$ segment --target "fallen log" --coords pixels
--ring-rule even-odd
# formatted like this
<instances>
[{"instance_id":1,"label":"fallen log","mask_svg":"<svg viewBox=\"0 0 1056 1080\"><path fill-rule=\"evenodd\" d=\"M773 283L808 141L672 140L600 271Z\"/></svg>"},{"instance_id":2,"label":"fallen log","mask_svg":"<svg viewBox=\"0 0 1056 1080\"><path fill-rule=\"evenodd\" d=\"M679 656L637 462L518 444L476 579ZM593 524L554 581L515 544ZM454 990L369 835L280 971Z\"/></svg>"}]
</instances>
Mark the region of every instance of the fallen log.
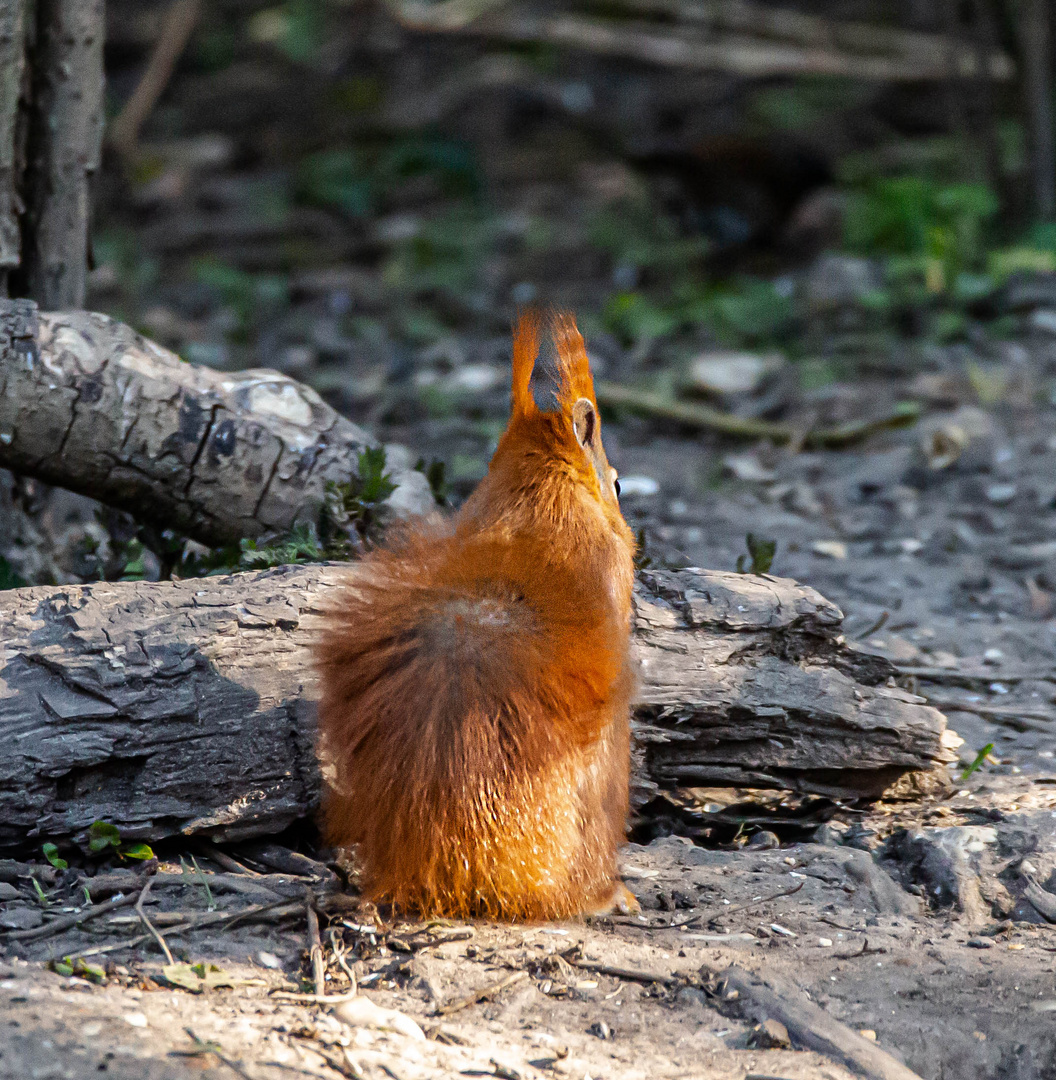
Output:
<instances>
[{"instance_id":1,"label":"fallen log","mask_svg":"<svg viewBox=\"0 0 1056 1080\"><path fill-rule=\"evenodd\" d=\"M328 483L344 484L357 477L359 455L377 440L338 414L309 388L277 372L257 369L230 374L191 364L108 316L81 311L42 314L31 301L0 301L0 467L95 498L161 530L172 529L212 547L238 543L242 538L289 531L300 522L317 523ZM411 468L409 459L387 463L396 488L385 504L395 514L421 514L434 504L425 475Z\"/></svg>"},{"instance_id":2,"label":"fallen log","mask_svg":"<svg viewBox=\"0 0 1056 1080\"><path fill-rule=\"evenodd\" d=\"M83 841L85 828L98 818L112 821L127 839L156 839L183 834L230 840L272 834L315 812L327 767L315 755L314 681L308 650L337 584L356 570L339 564L314 564L213 578L26 588L0 594L0 848L20 848L46 839ZM875 658L856 655L841 644L839 610L810 588L779 578L689 570L644 573L639 586L636 637L642 668L634 785L642 798L658 788L707 783L778 787L855 798L875 796L903 773L937 768L952 760L943 715L918 698L883 683L890 669Z\"/></svg>"}]
</instances>

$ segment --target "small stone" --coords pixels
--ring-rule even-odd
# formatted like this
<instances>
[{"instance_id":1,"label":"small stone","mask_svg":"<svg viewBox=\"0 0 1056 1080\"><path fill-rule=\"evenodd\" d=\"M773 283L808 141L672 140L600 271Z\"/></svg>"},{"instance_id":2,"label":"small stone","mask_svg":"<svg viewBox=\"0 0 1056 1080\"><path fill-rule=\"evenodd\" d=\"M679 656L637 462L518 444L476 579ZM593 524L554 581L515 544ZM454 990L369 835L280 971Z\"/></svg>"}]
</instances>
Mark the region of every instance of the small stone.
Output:
<instances>
[{"instance_id":1,"label":"small stone","mask_svg":"<svg viewBox=\"0 0 1056 1080\"><path fill-rule=\"evenodd\" d=\"M1015 484L1009 483L996 483L986 487L986 496L989 502L999 506L1008 504L1015 498L1018 489Z\"/></svg>"},{"instance_id":2,"label":"small stone","mask_svg":"<svg viewBox=\"0 0 1056 1080\"><path fill-rule=\"evenodd\" d=\"M742 454L728 454L723 459L723 464L727 471L736 479L744 482L769 483L777 479L777 474L771 469L765 467L754 454L750 453Z\"/></svg>"},{"instance_id":3,"label":"small stone","mask_svg":"<svg viewBox=\"0 0 1056 1080\"><path fill-rule=\"evenodd\" d=\"M820 256L808 272L805 283L805 295L808 306L815 312L829 311L857 305L868 295L882 289L884 283L883 272L879 264L870 260L853 256L829 253Z\"/></svg>"},{"instance_id":4,"label":"small stone","mask_svg":"<svg viewBox=\"0 0 1056 1080\"><path fill-rule=\"evenodd\" d=\"M676 999L680 1004L687 1005L698 1004L702 1007L707 1007L708 1003L708 998L706 993L701 989L697 987L685 987L678 991Z\"/></svg>"},{"instance_id":5,"label":"small stone","mask_svg":"<svg viewBox=\"0 0 1056 1080\"><path fill-rule=\"evenodd\" d=\"M141 1012L131 1012L123 1015L122 1019L128 1024L133 1027L140 1028L146 1028L148 1025L147 1017Z\"/></svg>"},{"instance_id":6,"label":"small stone","mask_svg":"<svg viewBox=\"0 0 1056 1080\"><path fill-rule=\"evenodd\" d=\"M282 966L281 960L274 954L265 950L261 950L256 955L256 959L261 966L271 970L279 970Z\"/></svg>"},{"instance_id":7,"label":"small stone","mask_svg":"<svg viewBox=\"0 0 1056 1080\"><path fill-rule=\"evenodd\" d=\"M587 1033L592 1035L602 1040L611 1040L615 1038L615 1033L611 1027L604 1021L596 1021L587 1029Z\"/></svg>"},{"instance_id":8,"label":"small stone","mask_svg":"<svg viewBox=\"0 0 1056 1080\"><path fill-rule=\"evenodd\" d=\"M827 822L818 827L814 832L812 839L814 843L826 846L840 846L843 841L843 834L847 826L840 827L841 823Z\"/></svg>"},{"instance_id":9,"label":"small stone","mask_svg":"<svg viewBox=\"0 0 1056 1080\"><path fill-rule=\"evenodd\" d=\"M400 1011L379 1006L365 996L361 995L355 998L341 1002L332 1009L333 1013L339 1020L353 1028L359 1027L371 1029L396 1032L419 1042L425 1041L426 1037L419 1025L410 1017Z\"/></svg>"},{"instance_id":10,"label":"small stone","mask_svg":"<svg viewBox=\"0 0 1056 1080\"><path fill-rule=\"evenodd\" d=\"M24 907L16 907L6 911L0 911L0 928L14 930L33 929L42 925L43 921L42 913L38 908Z\"/></svg>"},{"instance_id":11,"label":"small stone","mask_svg":"<svg viewBox=\"0 0 1056 1080\"><path fill-rule=\"evenodd\" d=\"M0 882L0 902L15 900L20 899L20 894L14 886L6 882Z\"/></svg>"},{"instance_id":12,"label":"small stone","mask_svg":"<svg viewBox=\"0 0 1056 1080\"><path fill-rule=\"evenodd\" d=\"M818 942L820 946L825 948L829 948L833 946L833 940L825 937L819 937Z\"/></svg>"},{"instance_id":13,"label":"small stone","mask_svg":"<svg viewBox=\"0 0 1056 1080\"><path fill-rule=\"evenodd\" d=\"M997 664L1004 660L1004 654L1002 650L998 648L988 648L983 655L983 662L989 664Z\"/></svg>"},{"instance_id":14,"label":"small stone","mask_svg":"<svg viewBox=\"0 0 1056 1080\"><path fill-rule=\"evenodd\" d=\"M718 351L700 354L690 362L689 377L691 386L697 391L718 395L750 393L759 389L767 377L784 365L784 358L779 354L773 353L762 355L750 353Z\"/></svg>"},{"instance_id":15,"label":"small stone","mask_svg":"<svg viewBox=\"0 0 1056 1080\"><path fill-rule=\"evenodd\" d=\"M860 1029L859 1032L860 1036L872 1042L877 1042L877 1035L874 1029Z\"/></svg>"},{"instance_id":16,"label":"small stone","mask_svg":"<svg viewBox=\"0 0 1056 1080\"><path fill-rule=\"evenodd\" d=\"M789 1035L785 1026L776 1020L768 1018L752 1029L751 1042L754 1047L761 1049L788 1049L791 1044Z\"/></svg>"},{"instance_id":17,"label":"small stone","mask_svg":"<svg viewBox=\"0 0 1056 1080\"><path fill-rule=\"evenodd\" d=\"M820 540L814 542L811 546L811 550L817 555L838 560L845 560L848 555L848 551L847 546L844 542L836 540Z\"/></svg>"},{"instance_id":18,"label":"small stone","mask_svg":"<svg viewBox=\"0 0 1056 1080\"><path fill-rule=\"evenodd\" d=\"M983 938L972 938L967 941L967 946L971 948L980 949L988 949L992 948L994 943L990 940Z\"/></svg>"},{"instance_id":19,"label":"small stone","mask_svg":"<svg viewBox=\"0 0 1056 1080\"><path fill-rule=\"evenodd\" d=\"M475 393L482 393L498 385L502 378L502 374L497 368L483 364L472 364L462 366L454 371L450 378L450 386L454 389Z\"/></svg>"},{"instance_id":20,"label":"small stone","mask_svg":"<svg viewBox=\"0 0 1056 1080\"><path fill-rule=\"evenodd\" d=\"M746 846L747 848L757 850L768 850L780 848L780 839L773 831L761 830L753 835Z\"/></svg>"}]
</instances>

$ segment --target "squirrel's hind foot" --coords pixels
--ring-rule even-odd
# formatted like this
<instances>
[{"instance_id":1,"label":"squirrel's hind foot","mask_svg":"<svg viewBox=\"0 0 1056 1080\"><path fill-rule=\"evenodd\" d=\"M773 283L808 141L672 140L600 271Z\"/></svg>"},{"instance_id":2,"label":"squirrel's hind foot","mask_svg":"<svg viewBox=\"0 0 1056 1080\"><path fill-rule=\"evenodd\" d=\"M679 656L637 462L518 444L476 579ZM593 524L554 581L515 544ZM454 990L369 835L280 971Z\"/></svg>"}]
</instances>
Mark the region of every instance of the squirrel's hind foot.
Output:
<instances>
[{"instance_id":1,"label":"squirrel's hind foot","mask_svg":"<svg viewBox=\"0 0 1056 1080\"><path fill-rule=\"evenodd\" d=\"M587 913L594 916L603 916L616 914L631 915L640 913L641 907L637 899L623 882L617 882L614 886L613 891L609 898L596 908Z\"/></svg>"}]
</instances>

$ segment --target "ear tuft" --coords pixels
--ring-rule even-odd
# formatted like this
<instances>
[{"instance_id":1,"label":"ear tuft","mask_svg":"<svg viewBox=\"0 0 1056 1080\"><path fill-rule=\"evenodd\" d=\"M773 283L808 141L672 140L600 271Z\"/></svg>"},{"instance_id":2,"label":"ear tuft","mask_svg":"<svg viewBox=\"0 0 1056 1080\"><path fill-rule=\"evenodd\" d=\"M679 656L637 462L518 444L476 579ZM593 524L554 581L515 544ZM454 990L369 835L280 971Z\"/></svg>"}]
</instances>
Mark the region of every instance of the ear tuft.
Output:
<instances>
[{"instance_id":1,"label":"ear tuft","mask_svg":"<svg viewBox=\"0 0 1056 1080\"><path fill-rule=\"evenodd\" d=\"M512 366L512 408L514 414L531 415L538 411L531 389L532 374L539 348L539 335L540 319L538 311L530 309L522 313L514 332Z\"/></svg>"}]
</instances>

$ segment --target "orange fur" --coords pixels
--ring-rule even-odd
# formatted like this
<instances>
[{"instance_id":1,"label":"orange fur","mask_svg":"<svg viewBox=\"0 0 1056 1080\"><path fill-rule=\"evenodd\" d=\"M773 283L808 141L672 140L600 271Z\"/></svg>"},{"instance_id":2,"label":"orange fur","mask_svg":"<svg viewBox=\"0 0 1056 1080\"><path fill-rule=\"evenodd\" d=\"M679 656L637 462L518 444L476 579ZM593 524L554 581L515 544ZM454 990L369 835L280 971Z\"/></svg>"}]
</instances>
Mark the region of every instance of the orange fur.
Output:
<instances>
[{"instance_id":1,"label":"orange fur","mask_svg":"<svg viewBox=\"0 0 1056 1080\"><path fill-rule=\"evenodd\" d=\"M547 323L558 357L548 377L554 409L540 409L531 390L542 325L536 315L523 316L514 337L512 415L484 479L451 522L419 525L368 559L343 596L319 648L321 752L336 772L324 809L326 837L335 844L360 846L369 896L426 914L524 919L556 918L599 907L612 895L616 880L616 851L624 836L628 794L629 710L635 682L629 651L633 539L618 507L603 449L587 355L571 315L558 314Z\"/></svg>"}]
</instances>

